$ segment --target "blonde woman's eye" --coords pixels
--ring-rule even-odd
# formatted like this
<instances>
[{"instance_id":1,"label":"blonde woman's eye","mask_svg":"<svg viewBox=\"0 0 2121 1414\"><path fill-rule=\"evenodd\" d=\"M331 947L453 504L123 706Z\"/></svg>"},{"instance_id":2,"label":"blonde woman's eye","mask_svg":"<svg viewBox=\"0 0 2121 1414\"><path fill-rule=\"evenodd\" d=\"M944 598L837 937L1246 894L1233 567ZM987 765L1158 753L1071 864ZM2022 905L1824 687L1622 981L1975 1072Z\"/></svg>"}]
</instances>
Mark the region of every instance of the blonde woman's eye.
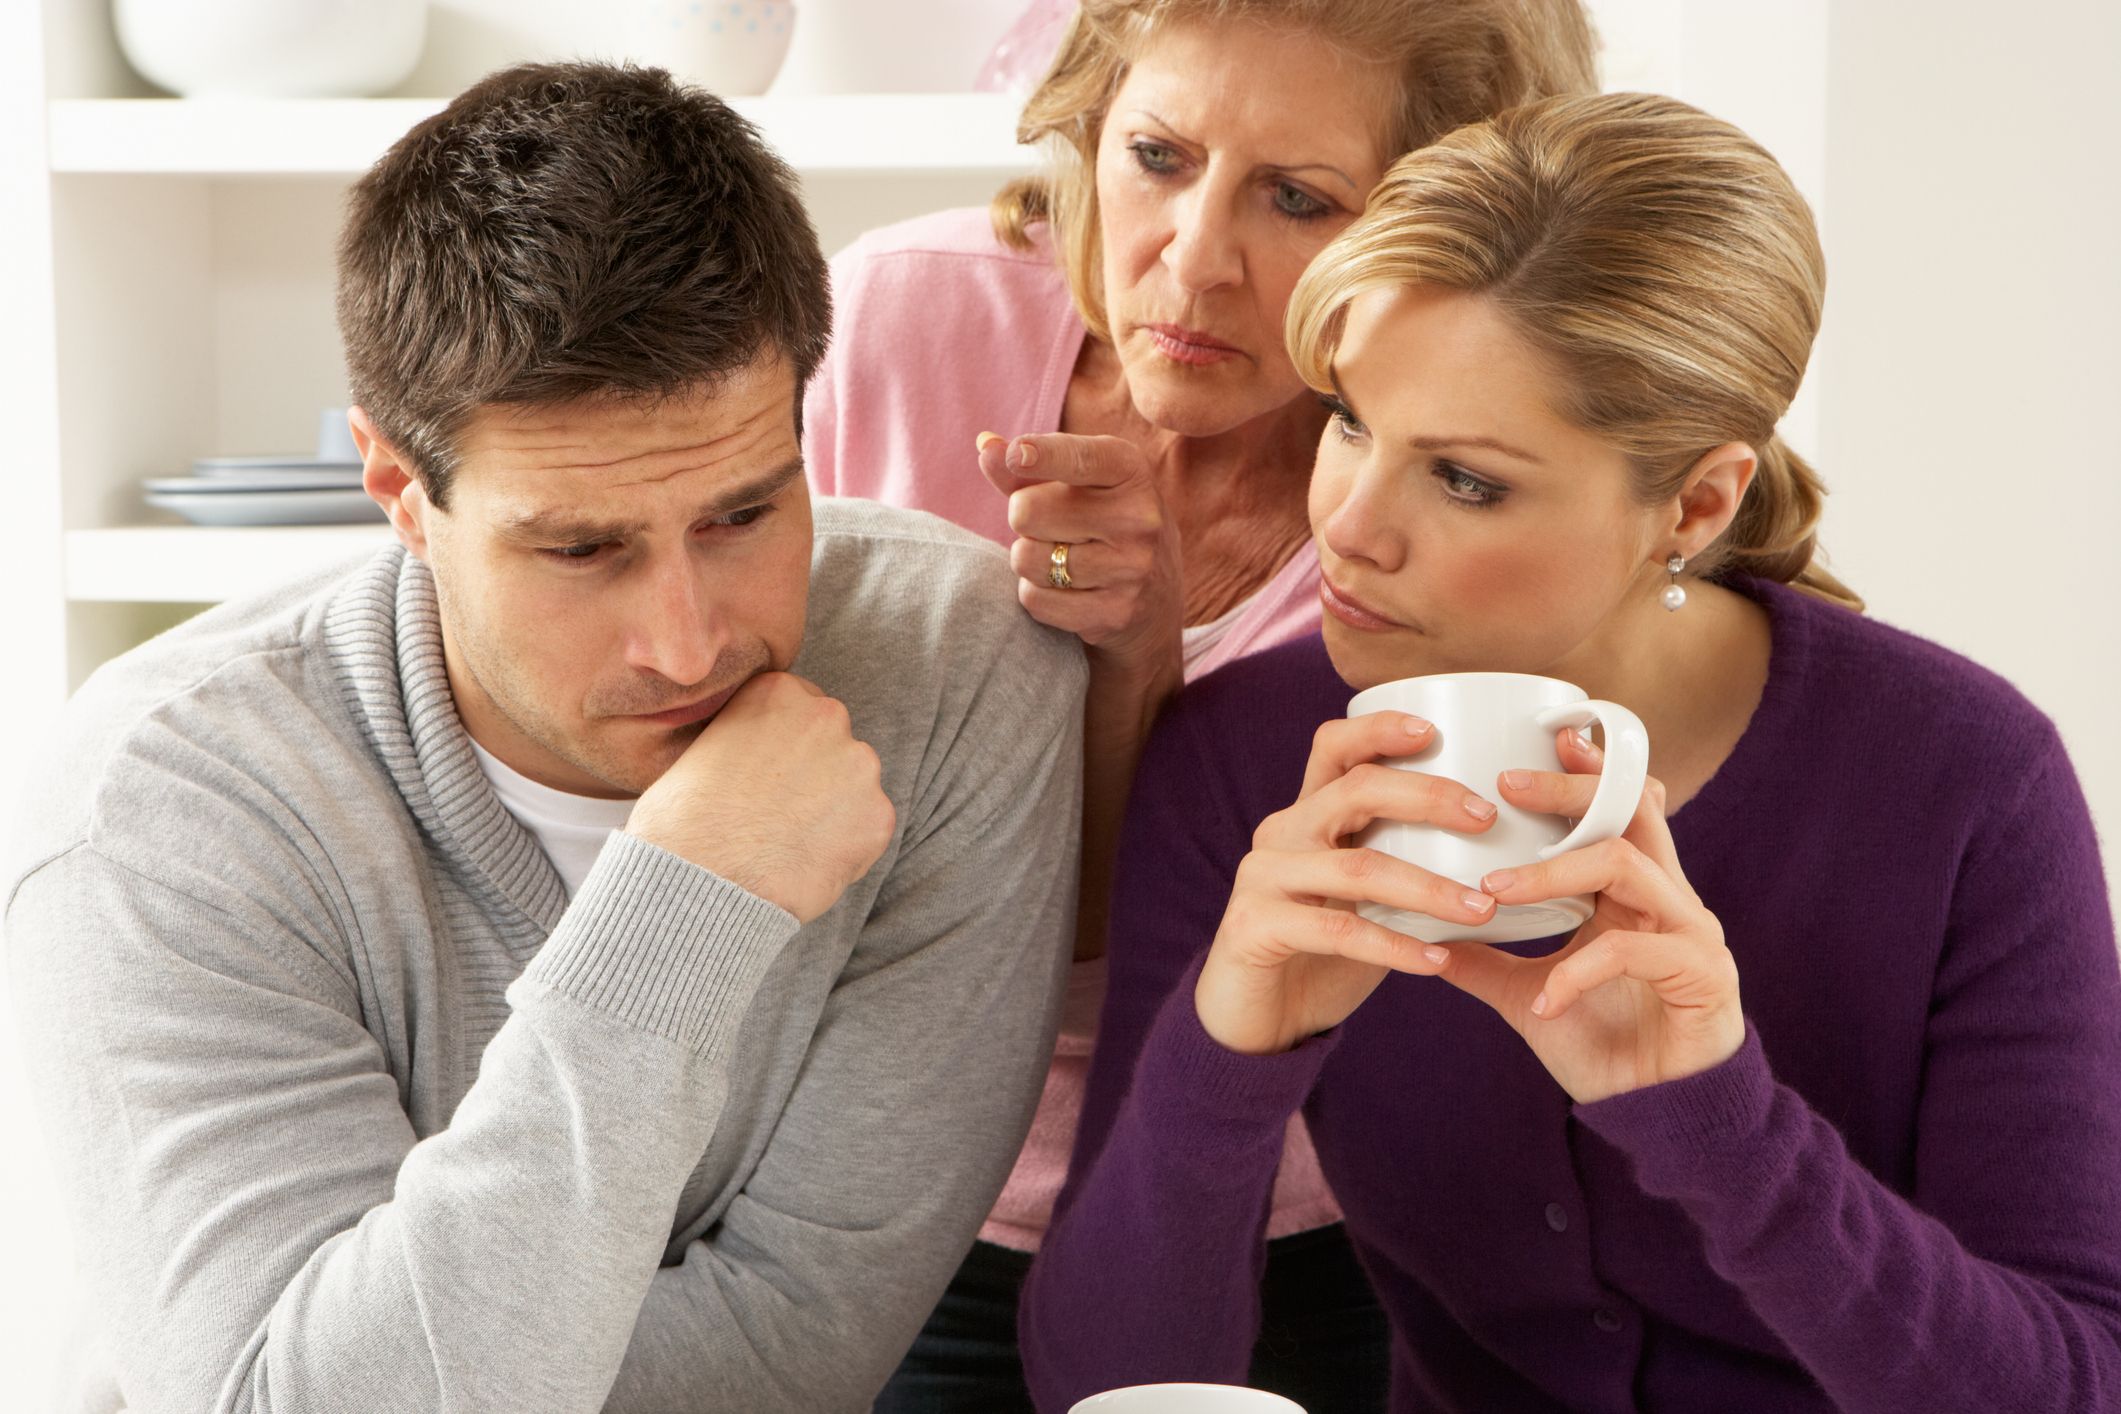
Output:
<instances>
[{"instance_id":1,"label":"blonde woman's eye","mask_svg":"<svg viewBox=\"0 0 2121 1414\"><path fill-rule=\"evenodd\" d=\"M1506 489L1495 485L1473 475L1463 468L1447 462L1438 462L1434 473L1442 483L1446 493L1451 499L1467 506L1485 507L1497 504L1506 496Z\"/></svg>"},{"instance_id":2,"label":"blonde woman's eye","mask_svg":"<svg viewBox=\"0 0 2121 1414\"><path fill-rule=\"evenodd\" d=\"M1178 164L1177 153L1168 146L1144 140L1136 140L1128 145L1136 161L1144 170L1154 174L1166 174L1175 170Z\"/></svg>"},{"instance_id":3,"label":"blonde woman's eye","mask_svg":"<svg viewBox=\"0 0 2121 1414\"><path fill-rule=\"evenodd\" d=\"M1329 208L1325 203L1301 189L1288 184L1277 184L1274 196L1274 203L1278 211L1285 216L1301 221L1314 219L1325 214Z\"/></svg>"},{"instance_id":4,"label":"blonde woman's eye","mask_svg":"<svg viewBox=\"0 0 2121 1414\"><path fill-rule=\"evenodd\" d=\"M1336 397L1322 394L1319 400L1328 412L1338 435L1343 441L1354 441L1366 434L1366 430L1347 405Z\"/></svg>"}]
</instances>

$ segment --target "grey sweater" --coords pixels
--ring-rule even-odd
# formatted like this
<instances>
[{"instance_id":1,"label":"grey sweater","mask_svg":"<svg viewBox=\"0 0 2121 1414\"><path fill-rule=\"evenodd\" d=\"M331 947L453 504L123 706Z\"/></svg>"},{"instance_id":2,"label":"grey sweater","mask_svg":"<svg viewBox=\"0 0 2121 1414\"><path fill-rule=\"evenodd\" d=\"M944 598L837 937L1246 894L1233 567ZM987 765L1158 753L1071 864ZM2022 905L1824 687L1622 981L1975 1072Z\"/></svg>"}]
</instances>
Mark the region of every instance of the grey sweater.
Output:
<instances>
[{"instance_id":1,"label":"grey sweater","mask_svg":"<svg viewBox=\"0 0 2121 1414\"><path fill-rule=\"evenodd\" d=\"M1083 666L1077 647L1022 615L1000 552L929 517L852 502L819 502L807 641L794 668L846 704L899 815L895 839L872 871L812 925L632 836L615 835L571 905L549 860L489 789L453 708L426 567L395 550L267 598L223 606L105 667L84 688L28 802L27 853L7 873L6 931L25 1047L64 1181L107 1366L95 1383L134 1411L820 1411L865 1409L946 1284L1010 1168L1048 1059L1072 931Z\"/></svg>"}]
</instances>

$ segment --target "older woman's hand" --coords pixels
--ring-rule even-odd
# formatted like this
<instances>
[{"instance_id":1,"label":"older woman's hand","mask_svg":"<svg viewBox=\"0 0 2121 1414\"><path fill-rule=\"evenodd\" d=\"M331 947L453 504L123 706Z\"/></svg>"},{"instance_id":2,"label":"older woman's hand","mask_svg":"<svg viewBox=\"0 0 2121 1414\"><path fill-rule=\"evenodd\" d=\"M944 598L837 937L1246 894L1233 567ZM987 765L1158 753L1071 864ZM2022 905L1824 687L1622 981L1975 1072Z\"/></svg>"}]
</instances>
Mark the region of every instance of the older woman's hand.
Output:
<instances>
[{"instance_id":1,"label":"older woman's hand","mask_svg":"<svg viewBox=\"0 0 2121 1414\"><path fill-rule=\"evenodd\" d=\"M981 470L1009 499L1009 523L1018 536L1010 552L1022 605L1038 621L1075 634L1113 667L1145 673L1160 669L1175 672L1184 604L1178 533L1169 521L1148 460L1137 446L1122 438L1054 433L1018 437L1012 441L982 433L978 449ZM1065 545L1067 588L1055 585L1055 545Z\"/></svg>"},{"instance_id":2,"label":"older woman's hand","mask_svg":"<svg viewBox=\"0 0 2121 1414\"><path fill-rule=\"evenodd\" d=\"M1227 1049L1248 1054L1278 1053L1345 1020L1391 970L1433 975L1441 964L1420 942L1357 916L1355 904L1374 901L1467 925L1492 917L1493 899L1378 851L1346 846L1343 841L1377 819L1422 823L1473 835L1492 828L1495 806L1455 781L1378 764L1380 759L1417 753L1434 732L1430 724L1394 711L1329 722L1318 730L1298 801L1262 822L1234 880L1231 896L1195 988L1195 1008L1206 1032Z\"/></svg>"},{"instance_id":3,"label":"older woman's hand","mask_svg":"<svg viewBox=\"0 0 2121 1414\"><path fill-rule=\"evenodd\" d=\"M1529 904L1571 895L1596 894L1595 912L1565 948L1544 958L1526 959L1473 943L1454 946L1440 976L1491 1006L1525 1038L1536 1056L1575 1101L1589 1102L1704 1071L1733 1056L1745 1039L1737 970L1719 922L1692 889L1680 867L1665 815L1664 786L1652 778L1630 826L1620 838L1537 863L1488 875L1481 887L1503 904ZM1562 759L1570 773L1510 772L1500 782L1504 799L1523 809L1580 818L1595 791L1601 755L1563 732Z\"/></svg>"}]
</instances>

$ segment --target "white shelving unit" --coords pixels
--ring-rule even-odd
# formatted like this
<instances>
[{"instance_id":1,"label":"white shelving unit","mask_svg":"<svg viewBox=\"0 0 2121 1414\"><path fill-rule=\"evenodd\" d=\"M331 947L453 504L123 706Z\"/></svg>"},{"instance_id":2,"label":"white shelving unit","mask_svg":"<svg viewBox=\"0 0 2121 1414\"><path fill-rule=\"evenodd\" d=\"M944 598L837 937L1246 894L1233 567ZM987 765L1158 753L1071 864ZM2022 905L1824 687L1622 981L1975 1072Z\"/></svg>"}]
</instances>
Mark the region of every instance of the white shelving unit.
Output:
<instances>
[{"instance_id":1,"label":"white shelving unit","mask_svg":"<svg viewBox=\"0 0 2121 1414\"><path fill-rule=\"evenodd\" d=\"M183 525L145 525L76 530L66 536L66 594L73 602L164 603L190 604L216 602L271 588L338 559L350 559L390 543L390 528L381 522L365 525L218 528Z\"/></svg>"},{"instance_id":2,"label":"white shelving unit","mask_svg":"<svg viewBox=\"0 0 2121 1414\"><path fill-rule=\"evenodd\" d=\"M441 110L442 99L385 99L198 102L162 99L82 99L54 101L49 112L49 165L55 174L290 178L351 176L365 170L408 128ZM731 105L751 120L786 161L809 179L930 174L1004 173L1027 169L1030 155L1013 140L1018 102L1003 94L938 94L821 95L735 99Z\"/></svg>"}]
</instances>

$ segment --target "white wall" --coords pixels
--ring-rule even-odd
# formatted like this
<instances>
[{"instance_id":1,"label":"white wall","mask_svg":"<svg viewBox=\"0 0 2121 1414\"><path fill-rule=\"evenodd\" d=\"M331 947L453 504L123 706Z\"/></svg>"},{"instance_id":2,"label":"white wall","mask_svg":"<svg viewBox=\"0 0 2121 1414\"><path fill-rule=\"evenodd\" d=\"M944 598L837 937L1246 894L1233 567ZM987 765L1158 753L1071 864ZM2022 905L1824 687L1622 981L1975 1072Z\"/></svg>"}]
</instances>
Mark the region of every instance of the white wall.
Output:
<instances>
[{"instance_id":1,"label":"white wall","mask_svg":"<svg viewBox=\"0 0 2121 1414\"><path fill-rule=\"evenodd\" d=\"M18 770L50 732L64 692L65 619L60 595L60 506L57 476L58 424L55 336L48 291L52 278L48 183L44 180L43 48L36 6L0 5L0 213L0 384L0 436L7 463L8 552L0 555L0 660L8 671L0 709L0 841L11 826ZM18 1062L13 1013L0 980L0 1254L0 1410L44 1409L54 1360L71 1308L70 1245Z\"/></svg>"},{"instance_id":2,"label":"white wall","mask_svg":"<svg viewBox=\"0 0 2121 1414\"><path fill-rule=\"evenodd\" d=\"M2110 0L2056 0L2001 9L1988 0L1870 0L1833 6L1829 34L1826 171L1829 292L1818 379L1824 386L1819 467L1833 489L1824 534L1838 568L1880 616L1968 654L2009 678L2059 722L2104 833L2109 880L2121 877L2121 585L2121 453L2111 428L2121 385L2121 7ZM1981 751L1981 742L1938 742L1939 762Z\"/></svg>"}]
</instances>

